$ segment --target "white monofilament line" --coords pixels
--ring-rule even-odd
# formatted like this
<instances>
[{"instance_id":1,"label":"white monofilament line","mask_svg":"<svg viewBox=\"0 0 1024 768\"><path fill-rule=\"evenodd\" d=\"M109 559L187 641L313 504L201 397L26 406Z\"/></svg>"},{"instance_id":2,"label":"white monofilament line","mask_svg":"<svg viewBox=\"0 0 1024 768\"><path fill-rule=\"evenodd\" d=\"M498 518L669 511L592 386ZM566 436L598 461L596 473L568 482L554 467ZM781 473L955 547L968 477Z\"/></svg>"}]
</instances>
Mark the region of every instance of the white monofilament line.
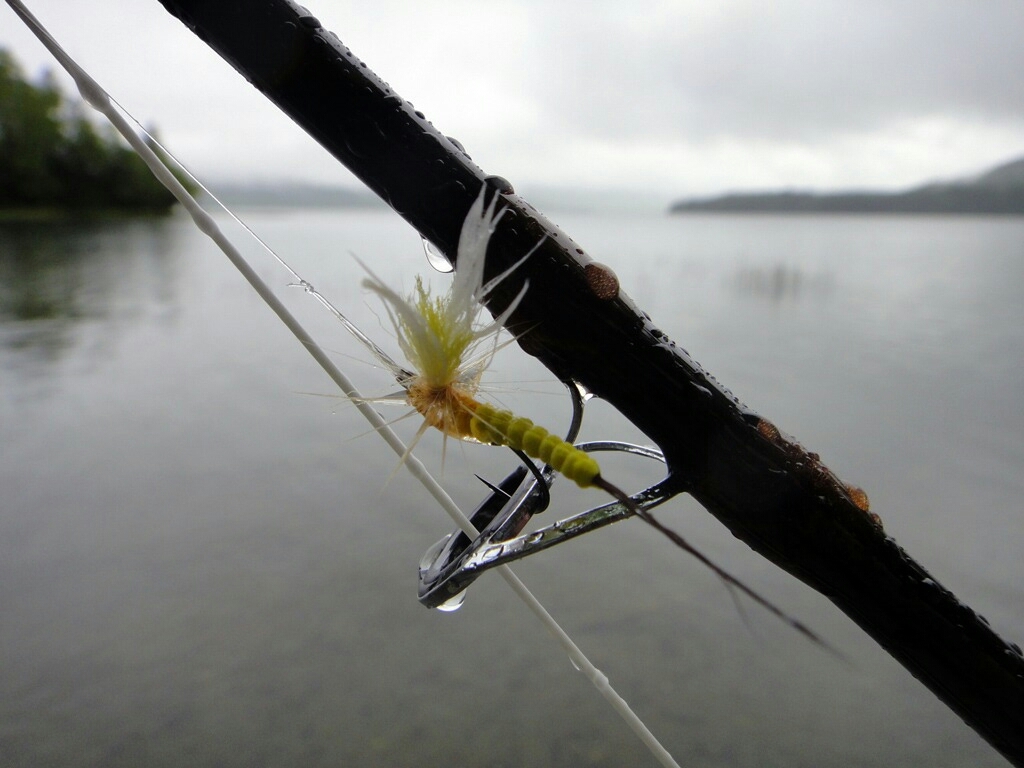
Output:
<instances>
[{"instance_id":1,"label":"white monofilament line","mask_svg":"<svg viewBox=\"0 0 1024 768\"><path fill-rule=\"evenodd\" d=\"M146 163L158 180L163 183L188 212L199 229L210 237L252 287L358 409L396 454L406 457L405 466L467 535L475 538L479 532L446 492L414 455L406 453L406 446L378 413L360 394L354 386L252 268L204 209L197 203L160 158L133 130L105 91L75 62L26 7L18 0L6 1L74 80L83 98L93 107L104 115ZM573 663L593 684L632 729L662 765L679 768L678 764L611 685L605 675L595 667L537 599L506 564L497 569L506 582L564 648Z\"/></svg>"}]
</instances>

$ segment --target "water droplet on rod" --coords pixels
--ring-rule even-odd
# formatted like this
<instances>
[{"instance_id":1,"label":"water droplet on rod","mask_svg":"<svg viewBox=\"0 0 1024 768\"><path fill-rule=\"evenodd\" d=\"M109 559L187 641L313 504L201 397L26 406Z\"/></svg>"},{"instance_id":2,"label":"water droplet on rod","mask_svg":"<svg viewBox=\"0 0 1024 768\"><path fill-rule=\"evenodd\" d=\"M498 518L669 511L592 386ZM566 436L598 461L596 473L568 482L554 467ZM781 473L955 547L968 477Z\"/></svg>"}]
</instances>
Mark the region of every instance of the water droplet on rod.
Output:
<instances>
[{"instance_id":1,"label":"water droplet on rod","mask_svg":"<svg viewBox=\"0 0 1024 768\"><path fill-rule=\"evenodd\" d=\"M490 175L485 178L485 183L491 188L500 194L511 195L515 193L513 185L506 179L500 176L494 175Z\"/></svg>"},{"instance_id":2,"label":"water droplet on rod","mask_svg":"<svg viewBox=\"0 0 1024 768\"><path fill-rule=\"evenodd\" d=\"M446 255L434 244L426 238L421 236L422 245L427 260L431 267L437 271L443 273L448 273L452 272L454 267Z\"/></svg>"}]
</instances>

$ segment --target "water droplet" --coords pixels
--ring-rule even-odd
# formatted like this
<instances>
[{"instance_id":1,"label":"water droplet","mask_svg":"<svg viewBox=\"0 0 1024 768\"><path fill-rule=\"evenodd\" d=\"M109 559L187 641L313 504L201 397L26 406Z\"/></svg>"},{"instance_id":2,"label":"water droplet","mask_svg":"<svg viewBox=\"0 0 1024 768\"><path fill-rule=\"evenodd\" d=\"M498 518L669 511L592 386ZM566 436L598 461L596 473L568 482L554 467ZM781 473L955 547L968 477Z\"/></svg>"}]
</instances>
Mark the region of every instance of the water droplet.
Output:
<instances>
[{"instance_id":1,"label":"water droplet","mask_svg":"<svg viewBox=\"0 0 1024 768\"><path fill-rule=\"evenodd\" d=\"M436 542L426 551L421 559L418 569L422 572L428 571L432 567L444 548L452 537L452 534L448 534Z\"/></svg>"},{"instance_id":2,"label":"water droplet","mask_svg":"<svg viewBox=\"0 0 1024 768\"><path fill-rule=\"evenodd\" d=\"M308 28L317 29L321 27L319 20L314 16L310 15L307 15L300 17L299 22L304 26Z\"/></svg>"},{"instance_id":3,"label":"water droplet","mask_svg":"<svg viewBox=\"0 0 1024 768\"><path fill-rule=\"evenodd\" d=\"M506 179L500 176L494 175L490 175L485 178L485 183L491 188L500 194L510 195L515 193L513 185Z\"/></svg>"},{"instance_id":4,"label":"water droplet","mask_svg":"<svg viewBox=\"0 0 1024 768\"><path fill-rule=\"evenodd\" d=\"M586 403L596 396L586 386L577 380L572 380L572 383L578 391L582 400Z\"/></svg>"},{"instance_id":5,"label":"water droplet","mask_svg":"<svg viewBox=\"0 0 1024 768\"><path fill-rule=\"evenodd\" d=\"M453 612L461 608L465 600L466 594L466 590L463 590L447 601L437 606L437 610L443 612Z\"/></svg>"},{"instance_id":6,"label":"water droplet","mask_svg":"<svg viewBox=\"0 0 1024 768\"><path fill-rule=\"evenodd\" d=\"M578 664L572 655L568 657L571 664L576 671L580 671L581 669L580 665Z\"/></svg>"},{"instance_id":7,"label":"water droplet","mask_svg":"<svg viewBox=\"0 0 1024 768\"><path fill-rule=\"evenodd\" d=\"M421 119L425 119L425 116L423 112L419 110L415 110L414 113L417 117Z\"/></svg>"},{"instance_id":8,"label":"water droplet","mask_svg":"<svg viewBox=\"0 0 1024 768\"><path fill-rule=\"evenodd\" d=\"M445 138L447 138L463 156L467 159L472 159L471 157L465 149L461 142L453 137L449 136Z\"/></svg>"},{"instance_id":9,"label":"water droplet","mask_svg":"<svg viewBox=\"0 0 1024 768\"><path fill-rule=\"evenodd\" d=\"M451 262L445 254L434 244L426 238L421 236L422 245L427 260L431 267L437 271L443 273L451 273L454 268Z\"/></svg>"}]
</instances>

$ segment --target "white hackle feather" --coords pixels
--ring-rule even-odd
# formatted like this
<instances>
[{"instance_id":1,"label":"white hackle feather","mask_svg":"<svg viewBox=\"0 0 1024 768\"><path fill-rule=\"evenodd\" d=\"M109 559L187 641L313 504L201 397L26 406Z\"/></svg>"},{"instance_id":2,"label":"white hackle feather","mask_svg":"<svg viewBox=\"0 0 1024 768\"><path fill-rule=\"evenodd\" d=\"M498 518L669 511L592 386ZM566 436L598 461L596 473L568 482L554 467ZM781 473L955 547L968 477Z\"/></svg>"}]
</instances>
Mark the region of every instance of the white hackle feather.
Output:
<instances>
[{"instance_id":1,"label":"white hackle feather","mask_svg":"<svg viewBox=\"0 0 1024 768\"><path fill-rule=\"evenodd\" d=\"M490 322L481 323L479 319L486 299L498 284L532 254L532 250L510 268L486 283L484 277L488 244L498 222L508 209L497 210L498 194L485 206L486 187L483 188L464 218L457 249L457 268L451 285L444 295L435 298L418 278L414 293L408 298L403 297L385 283L363 263L368 275L362 284L380 296L395 328L398 344L417 375L432 388L441 388L455 384L475 391L481 375L489 363L494 350L482 354L478 352L481 343L497 336L528 290L526 284L502 312Z\"/></svg>"}]
</instances>

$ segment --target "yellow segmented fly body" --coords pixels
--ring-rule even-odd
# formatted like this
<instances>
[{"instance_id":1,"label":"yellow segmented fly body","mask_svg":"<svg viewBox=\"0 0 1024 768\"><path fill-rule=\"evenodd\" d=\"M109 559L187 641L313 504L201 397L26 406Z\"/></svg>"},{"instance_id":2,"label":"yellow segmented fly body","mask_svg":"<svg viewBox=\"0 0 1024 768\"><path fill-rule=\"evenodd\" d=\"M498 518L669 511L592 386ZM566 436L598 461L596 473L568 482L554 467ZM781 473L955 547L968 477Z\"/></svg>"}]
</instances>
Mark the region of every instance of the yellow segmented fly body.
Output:
<instances>
[{"instance_id":1,"label":"yellow segmented fly body","mask_svg":"<svg viewBox=\"0 0 1024 768\"><path fill-rule=\"evenodd\" d=\"M591 487L600 473L599 465L593 457L528 419L516 416L507 410L498 409L486 403L479 403L470 421L470 429L474 438L483 443L506 446L522 451L530 457L542 460L564 476L582 487Z\"/></svg>"}]
</instances>

